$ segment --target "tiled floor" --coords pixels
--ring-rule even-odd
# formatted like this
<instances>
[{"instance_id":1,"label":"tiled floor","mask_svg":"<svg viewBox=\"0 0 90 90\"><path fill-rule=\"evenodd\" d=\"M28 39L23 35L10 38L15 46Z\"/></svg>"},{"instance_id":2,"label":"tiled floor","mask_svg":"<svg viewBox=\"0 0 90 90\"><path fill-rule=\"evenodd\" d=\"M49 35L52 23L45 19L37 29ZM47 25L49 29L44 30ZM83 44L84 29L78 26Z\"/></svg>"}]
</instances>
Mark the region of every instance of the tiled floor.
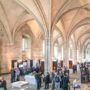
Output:
<instances>
[{"instance_id":1,"label":"tiled floor","mask_svg":"<svg viewBox=\"0 0 90 90\"><path fill-rule=\"evenodd\" d=\"M90 86L89 88L90 84L90 83L86 84L80 84L80 74L71 74L70 77L70 84L72 84L73 80L76 79L81 86L81 88L79 89L75 89L78 90L90 90ZM26 87L25 89L23 88L20 89L16 88L12 88L11 86L10 79L10 75L3 75L4 78L7 82L7 86L8 90L36 90L31 87L35 87L36 86L29 87L31 88ZM39 90L44 90L44 85L43 87ZM71 86L70 90L74 90ZM24 80L22 76L21 79L22 80ZM48 89L46 90L52 90L50 89L52 88ZM61 88L60 90L62 90ZM50 86L51 86L51 85L50 84Z\"/></svg>"}]
</instances>

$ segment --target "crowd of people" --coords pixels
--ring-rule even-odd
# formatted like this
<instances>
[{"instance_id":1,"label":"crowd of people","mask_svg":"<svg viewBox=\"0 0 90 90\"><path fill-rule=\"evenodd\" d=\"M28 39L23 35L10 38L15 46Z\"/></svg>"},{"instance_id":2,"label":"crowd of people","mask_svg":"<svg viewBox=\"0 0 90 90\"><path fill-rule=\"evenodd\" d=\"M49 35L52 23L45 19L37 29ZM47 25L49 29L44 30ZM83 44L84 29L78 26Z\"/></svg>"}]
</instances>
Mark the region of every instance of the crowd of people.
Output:
<instances>
[{"instance_id":1,"label":"crowd of people","mask_svg":"<svg viewBox=\"0 0 90 90\"><path fill-rule=\"evenodd\" d=\"M49 88L49 84L51 82L52 83L52 90L54 90L56 88L56 90L60 90L61 87L63 90L69 90L69 83L70 83L70 80L69 80L70 76L69 76L69 70L65 68L64 68L64 70L63 69L59 69L57 71L53 70L51 77L52 79L51 80L49 79L50 75L47 73L46 80L45 80L45 89ZM48 77L48 78L47 78ZM49 81L50 80L50 81Z\"/></svg>"},{"instance_id":2,"label":"crowd of people","mask_svg":"<svg viewBox=\"0 0 90 90\"><path fill-rule=\"evenodd\" d=\"M88 81L86 82L90 81L90 67L88 66L89 65L85 63L80 65L81 77L81 81L82 83Z\"/></svg>"},{"instance_id":3,"label":"crowd of people","mask_svg":"<svg viewBox=\"0 0 90 90\"><path fill-rule=\"evenodd\" d=\"M48 72L47 73L46 75L43 74L40 69L40 66L37 65L36 69L33 65L32 68L29 69L25 68L27 69L23 68L25 69L14 68L16 69L12 68L11 71L11 83L16 82L14 81L19 81L20 79L20 75L25 75L29 73L36 72L35 77L37 84L37 89L41 89L40 88L43 82L44 84L45 82L45 89L49 89L49 84L52 83L52 90L54 90L56 86L56 90L60 90L60 88L63 88L63 90L68 90L69 86L68 87L69 79L69 71L65 66L63 71L62 68L58 68L57 70L53 70L52 74Z\"/></svg>"},{"instance_id":4,"label":"crowd of people","mask_svg":"<svg viewBox=\"0 0 90 90\"><path fill-rule=\"evenodd\" d=\"M36 73L41 72L40 67L38 64L36 67L32 66L31 68L24 67L20 68L16 67L18 68L12 68L11 71L11 83L15 82L16 81L20 81L20 76L25 75L31 73L35 71Z\"/></svg>"},{"instance_id":5,"label":"crowd of people","mask_svg":"<svg viewBox=\"0 0 90 90\"><path fill-rule=\"evenodd\" d=\"M35 75L37 83L37 90L39 90L42 84L42 80L44 84L45 82L45 85L44 89L49 89L49 87L50 89L49 84L52 84L52 90L54 90L56 87L56 90L60 90L61 87L63 90L69 90L69 84L70 82L69 78L70 78L69 74L69 70L68 69L64 67L64 70L61 68L57 70L53 70L53 72L51 73L47 72L47 73L48 74L44 75L40 72L39 72Z\"/></svg>"},{"instance_id":6,"label":"crowd of people","mask_svg":"<svg viewBox=\"0 0 90 90\"><path fill-rule=\"evenodd\" d=\"M69 69L66 67L60 68L62 67L58 67L56 71L55 67L52 73L47 72L45 75L41 72L41 69L39 65L37 65L36 68L33 66L30 68L12 68L11 71L11 83L18 81L20 81L20 76L23 75L24 75L35 72L35 77L37 85L37 90L41 90L40 89L43 83L43 85L45 85L44 89L48 89L51 88L50 86L49 88L50 84L52 87L52 90L60 90L61 87L62 89L63 90L70 90L70 85L69 87L70 81ZM83 72L84 74L85 76L86 74L87 79L89 79L90 81L90 67L87 66L89 65L83 64L79 64L79 66L81 73L81 80L85 79L83 76ZM5 82L4 78L0 77L0 90L7 90L6 85L6 80ZM78 66L77 65L73 65L72 67L73 73L76 73L77 71Z\"/></svg>"}]
</instances>

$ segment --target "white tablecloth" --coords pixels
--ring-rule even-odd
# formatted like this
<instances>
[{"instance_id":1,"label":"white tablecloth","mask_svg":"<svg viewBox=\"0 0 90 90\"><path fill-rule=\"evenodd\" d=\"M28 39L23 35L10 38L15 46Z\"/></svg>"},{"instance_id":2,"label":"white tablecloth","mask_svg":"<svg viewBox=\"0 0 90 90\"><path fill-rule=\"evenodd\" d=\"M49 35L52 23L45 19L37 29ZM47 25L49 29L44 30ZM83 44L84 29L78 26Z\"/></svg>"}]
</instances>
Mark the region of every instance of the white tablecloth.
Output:
<instances>
[{"instance_id":1,"label":"white tablecloth","mask_svg":"<svg viewBox=\"0 0 90 90\"><path fill-rule=\"evenodd\" d=\"M15 87L20 88L24 86L30 84L28 82L24 81L20 81L12 83L12 87Z\"/></svg>"},{"instance_id":2,"label":"white tablecloth","mask_svg":"<svg viewBox=\"0 0 90 90\"><path fill-rule=\"evenodd\" d=\"M25 78L24 76L25 81L29 83L29 84L33 84L36 85L36 83L37 85L36 80L34 75L25 75Z\"/></svg>"},{"instance_id":3,"label":"white tablecloth","mask_svg":"<svg viewBox=\"0 0 90 90\"><path fill-rule=\"evenodd\" d=\"M37 90L37 83L34 75L25 75L24 77L25 81L29 83L30 85L30 87L31 85L33 89L34 87L34 90Z\"/></svg>"}]
</instances>

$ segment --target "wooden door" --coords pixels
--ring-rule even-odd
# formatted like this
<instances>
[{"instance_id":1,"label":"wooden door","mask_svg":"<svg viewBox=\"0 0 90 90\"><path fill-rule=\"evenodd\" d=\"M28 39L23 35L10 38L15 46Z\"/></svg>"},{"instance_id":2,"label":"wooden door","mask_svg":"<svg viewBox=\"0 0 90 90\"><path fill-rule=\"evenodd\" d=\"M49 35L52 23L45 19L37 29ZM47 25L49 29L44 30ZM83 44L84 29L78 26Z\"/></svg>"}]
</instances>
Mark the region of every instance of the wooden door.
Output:
<instances>
[{"instance_id":1,"label":"wooden door","mask_svg":"<svg viewBox=\"0 0 90 90\"><path fill-rule=\"evenodd\" d=\"M61 61L60 64L61 67L63 67L63 61Z\"/></svg>"},{"instance_id":2,"label":"wooden door","mask_svg":"<svg viewBox=\"0 0 90 90\"><path fill-rule=\"evenodd\" d=\"M72 68L72 61L69 61L69 68Z\"/></svg>"},{"instance_id":3,"label":"wooden door","mask_svg":"<svg viewBox=\"0 0 90 90\"><path fill-rule=\"evenodd\" d=\"M53 61L53 70L57 71L57 61Z\"/></svg>"},{"instance_id":4,"label":"wooden door","mask_svg":"<svg viewBox=\"0 0 90 90\"><path fill-rule=\"evenodd\" d=\"M44 73L44 61L41 61L41 72Z\"/></svg>"}]
</instances>

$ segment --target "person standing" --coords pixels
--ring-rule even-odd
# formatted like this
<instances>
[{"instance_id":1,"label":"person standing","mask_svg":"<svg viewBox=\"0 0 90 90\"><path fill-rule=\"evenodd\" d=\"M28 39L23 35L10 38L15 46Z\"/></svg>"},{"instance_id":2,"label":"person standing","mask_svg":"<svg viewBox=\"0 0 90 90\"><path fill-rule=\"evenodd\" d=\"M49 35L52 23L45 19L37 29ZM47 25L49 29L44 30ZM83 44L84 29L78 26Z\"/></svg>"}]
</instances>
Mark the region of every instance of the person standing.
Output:
<instances>
[{"instance_id":1,"label":"person standing","mask_svg":"<svg viewBox=\"0 0 90 90\"><path fill-rule=\"evenodd\" d=\"M0 90L7 90L6 81L5 82L4 78L0 77Z\"/></svg>"},{"instance_id":2,"label":"person standing","mask_svg":"<svg viewBox=\"0 0 90 90\"><path fill-rule=\"evenodd\" d=\"M61 78L58 72L55 78L55 80L56 90L60 90L60 84Z\"/></svg>"},{"instance_id":3,"label":"person standing","mask_svg":"<svg viewBox=\"0 0 90 90\"><path fill-rule=\"evenodd\" d=\"M20 81L20 71L18 67L16 70L16 81Z\"/></svg>"},{"instance_id":4,"label":"person standing","mask_svg":"<svg viewBox=\"0 0 90 90\"><path fill-rule=\"evenodd\" d=\"M55 86L55 69L52 73L52 90L54 90Z\"/></svg>"},{"instance_id":5,"label":"person standing","mask_svg":"<svg viewBox=\"0 0 90 90\"><path fill-rule=\"evenodd\" d=\"M65 73L63 79L63 90L69 90L69 86L68 85L69 81L69 77L68 73Z\"/></svg>"},{"instance_id":6,"label":"person standing","mask_svg":"<svg viewBox=\"0 0 90 90\"><path fill-rule=\"evenodd\" d=\"M13 67L11 70L11 83L15 82L15 71Z\"/></svg>"},{"instance_id":7,"label":"person standing","mask_svg":"<svg viewBox=\"0 0 90 90\"><path fill-rule=\"evenodd\" d=\"M64 74L63 76L64 72L63 73L62 68L59 73L60 73L61 80L60 83L60 88L62 88L63 83L62 79L63 81L63 78Z\"/></svg>"},{"instance_id":8,"label":"person standing","mask_svg":"<svg viewBox=\"0 0 90 90\"><path fill-rule=\"evenodd\" d=\"M66 73L68 73L69 76L69 68L67 66L64 71L64 75Z\"/></svg>"},{"instance_id":9,"label":"person standing","mask_svg":"<svg viewBox=\"0 0 90 90\"><path fill-rule=\"evenodd\" d=\"M38 74L39 71L39 66L37 66L35 70Z\"/></svg>"},{"instance_id":10,"label":"person standing","mask_svg":"<svg viewBox=\"0 0 90 90\"><path fill-rule=\"evenodd\" d=\"M49 89L50 77L50 75L48 71L47 74L45 78L45 89Z\"/></svg>"},{"instance_id":11,"label":"person standing","mask_svg":"<svg viewBox=\"0 0 90 90\"><path fill-rule=\"evenodd\" d=\"M37 83L37 90L39 90L41 86L41 72L38 72L35 76Z\"/></svg>"},{"instance_id":12,"label":"person standing","mask_svg":"<svg viewBox=\"0 0 90 90\"><path fill-rule=\"evenodd\" d=\"M33 65L31 68L31 72L34 72L35 71L35 67Z\"/></svg>"}]
</instances>

